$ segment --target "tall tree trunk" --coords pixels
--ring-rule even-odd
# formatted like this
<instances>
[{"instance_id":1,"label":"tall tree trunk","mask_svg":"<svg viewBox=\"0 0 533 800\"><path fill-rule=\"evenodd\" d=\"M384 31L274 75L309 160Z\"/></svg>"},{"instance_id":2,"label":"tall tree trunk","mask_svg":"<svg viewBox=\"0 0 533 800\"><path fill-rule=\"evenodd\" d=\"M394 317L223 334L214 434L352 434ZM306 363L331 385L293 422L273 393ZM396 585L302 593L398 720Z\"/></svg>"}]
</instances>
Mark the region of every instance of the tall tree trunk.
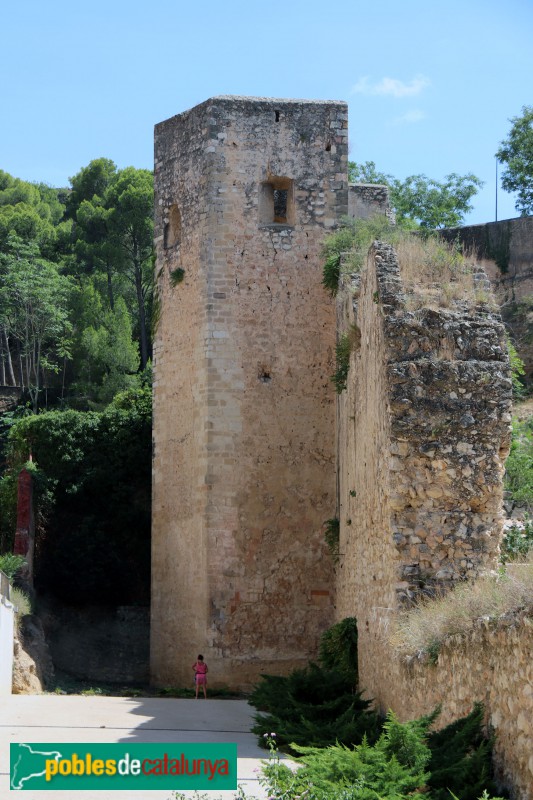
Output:
<instances>
[{"instance_id":1,"label":"tall tree trunk","mask_svg":"<svg viewBox=\"0 0 533 800\"><path fill-rule=\"evenodd\" d=\"M6 329L4 327L3 332L3 336L5 344L6 354L6 359L8 371L9 378L11 382L10 385L16 386L16 380L13 368L9 344L9 340Z\"/></svg>"},{"instance_id":2,"label":"tall tree trunk","mask_svg":"<svg viewBox=\"0 0 533 800\"><path fill-rule=\"evenodd\" d=\"M25 387L24 372L23 365L22 352L20 348L19 349L19 369L20 375L21 387L24 391Z\"/></svg>"},{"instance_id":3,"label":"tall tree trunk","mask_svg":"<svg viewBox=\"0 0 533 800\"><path fill-rule=\"evenodd\" d=\"M141 352L141 369L145 368L148 361L148 338L146 320L146 314L144 302L144 297L142 289L142 270L137 248L135 248L134 257L135 285L139 311L140 342Z\"/></svg>"},{"instance_id":4,"label":"tall tree trunk","mask_svg":"<svg viewBox=\"0 0 533 800\"><path fill-rule=\"evenodd\" d=\"M34 350L33 366L34 378L35 378L32 396L33 400L33 410L36 414L38 410L38 402L40 390L40 375L41 353L41 340L38 340Z\"/></svg>"}]
</instances>

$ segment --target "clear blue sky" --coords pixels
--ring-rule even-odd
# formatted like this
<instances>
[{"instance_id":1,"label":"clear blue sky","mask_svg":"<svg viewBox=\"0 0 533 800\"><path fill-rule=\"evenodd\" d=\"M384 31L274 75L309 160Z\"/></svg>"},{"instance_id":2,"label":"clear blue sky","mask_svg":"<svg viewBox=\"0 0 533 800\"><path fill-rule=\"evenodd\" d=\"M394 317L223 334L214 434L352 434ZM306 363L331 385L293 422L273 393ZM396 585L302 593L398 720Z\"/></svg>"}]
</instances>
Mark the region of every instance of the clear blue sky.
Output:
<instances>
[{"instance_id":1,"label":"clear blue sky","mask_svg":"<svg viewBox=\"0 0 533 800\"><path fill-rule=\"evenodd\" d=\"M347 100L350 113L351 158L358 161L374 160L379 169L402 178L419 172L440 180L449 172L474 173L486 182L467 221L474 223L494 220L495 150L510 128L509 118L520 114L523 105L533 105L533 1L527 0L448 0L445 4L424 0L364 0L290 0L286 2L162 0L3 0L0 4L0 168L20 178L60 186L94 157L110 157L120 166L152 167L153 125L216 94ZM516 216L513 197L499 190L499 219Z\"/></svg>"}]
</instances>

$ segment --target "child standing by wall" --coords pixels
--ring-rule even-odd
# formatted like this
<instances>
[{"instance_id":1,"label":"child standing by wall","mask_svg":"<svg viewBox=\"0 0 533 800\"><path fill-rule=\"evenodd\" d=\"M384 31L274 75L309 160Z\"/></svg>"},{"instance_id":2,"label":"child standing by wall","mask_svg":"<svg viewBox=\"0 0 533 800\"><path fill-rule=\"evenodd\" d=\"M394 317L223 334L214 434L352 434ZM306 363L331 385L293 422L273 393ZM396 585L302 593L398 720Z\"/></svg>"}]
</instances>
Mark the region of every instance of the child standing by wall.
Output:
<instances>
[{"instance_id":1,"label":"child standing by wall","mask_svg":"<svg viewBox=\"0 0 533 800\"><path fill-rule=\"evenodd\" d=\"M202 686L203 690L204 698L207 699L206 691L207 683L207 675L208 669L207 665L204 661L203 655L198 655L197 661L191 666L195 673L195 681L196 699L198 699L199 686Z\"/></svg>"}]
</instances>

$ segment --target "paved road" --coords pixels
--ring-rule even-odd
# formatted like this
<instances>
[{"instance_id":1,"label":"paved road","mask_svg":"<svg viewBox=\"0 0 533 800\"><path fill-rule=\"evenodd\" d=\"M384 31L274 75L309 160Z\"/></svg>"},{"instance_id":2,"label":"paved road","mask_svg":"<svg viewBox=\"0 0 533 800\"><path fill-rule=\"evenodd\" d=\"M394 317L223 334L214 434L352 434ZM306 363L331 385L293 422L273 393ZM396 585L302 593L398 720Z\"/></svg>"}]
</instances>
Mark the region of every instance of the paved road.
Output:
<instances>
[{"instance_id":1,"label":"paved road","mask_svg":"<svg viewBox=\"0 0 533 800\"><path fill-rule=\"evenodd\" d=\"M236 742L238 746L238 780L249 796L266 797L257 780L257 770L265 753L257 746L255 737L250 732L253 709L243 700L134 698L39 695L14 695L0 698L0 799L7 800L21 796L22 800L69 800L72 793L60 790L34 791L28 790L19 795L9 789L9 742L88 742L95 743L118 742L187 742L196 743L219 742ZM75 800L105 800L107 794L110 800L171 800L174 794L170 791L77 791L74 796ZM209 797L233 798L234 792L208 792Z\"/></svg>"}]
</instances>

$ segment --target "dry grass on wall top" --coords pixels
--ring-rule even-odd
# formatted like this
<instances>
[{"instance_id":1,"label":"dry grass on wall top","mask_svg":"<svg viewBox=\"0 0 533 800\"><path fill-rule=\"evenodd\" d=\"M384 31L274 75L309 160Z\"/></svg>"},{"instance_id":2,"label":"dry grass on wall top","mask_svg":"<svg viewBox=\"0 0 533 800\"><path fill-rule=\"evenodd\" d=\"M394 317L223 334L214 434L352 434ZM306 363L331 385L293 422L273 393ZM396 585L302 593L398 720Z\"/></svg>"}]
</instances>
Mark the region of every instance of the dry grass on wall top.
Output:
<instances>
[{"instance_id":1,"label":"dry grass on wall top","mask_svg":"<svg viewBox=\"0 0 533 800\"><path fill-rule=\"evenodd\" d=\"M422 654L436 657L442 644L448 637L456 635L468 636L477 624L495 624L505 616L515 614L525 609L533 612L533 552L527 562L509 564L497 574L488 574L475 581L469 581L458 585L445 596L422 600L415 608L405 612L399 616L391 633L391 643L398 653L405 657Z\"/></svg>"},{"instance_id":2,"label":"dry grass on wall top","mask_svg":"<svg viewBox=\"0 0 533 800\"><path fill-rule=\"evenodd\" d=\"M393 243L397 254L402 280L407 297L407 306L412 310L422 307L450 307L459 301L473 306L484 302L495 308L495 302L489 289L476 280L475 259L468 253L462 253L459 246L440 239L438 235L422 237L404 233Z\"/></svg>"},{"instance_id":3,"label":"dry grass on wall top","mask_svg":"<svg viewBox=\"0 0 533 800\"><path fill-rule=\"evenodd\" d=\"M448 308L460 303L462 307L487 304L494 310L496 306L488 281L476 265L475 253L463 251L459 242L448 242L441 238L437 232L415 232L393 225L385 215L376 215L369 219L344 220L344 225L326 239L323 245L324 268L323 284L334 296L339 288L339 275L348 275L360 272L364 267L369 249L374 241L380 241L392 245L397 253L408 311L423 307Z\"/></svg>"}]
</instances>

